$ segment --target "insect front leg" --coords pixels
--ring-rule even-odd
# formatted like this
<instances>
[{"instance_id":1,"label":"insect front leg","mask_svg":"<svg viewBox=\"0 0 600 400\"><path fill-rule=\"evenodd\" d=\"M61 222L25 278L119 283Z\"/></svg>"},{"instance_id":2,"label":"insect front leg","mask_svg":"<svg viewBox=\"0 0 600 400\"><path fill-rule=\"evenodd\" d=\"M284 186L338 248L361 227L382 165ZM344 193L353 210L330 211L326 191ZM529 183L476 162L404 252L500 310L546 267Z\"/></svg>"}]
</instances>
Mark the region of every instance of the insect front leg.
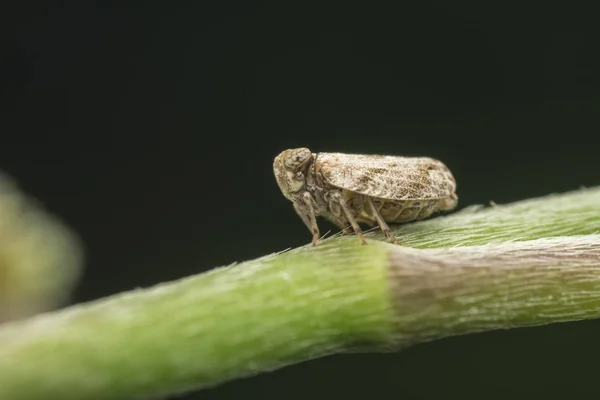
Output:
<instances>
[{"instance_id":1,"label":"insect front leg","mask_svg":"<svg viewBox=\"0 0 600 400\"><path fill-rule=\"evenodd\" d=\"M320 234L319 229L316 221L316 217L310 194L309 192L303 192L302 200L304 207L301 207L299 203L294 203L294 208L307 227L312 233L312 245L316 247Z\"/></svg>"},{"instance_id":2,"label":"insect front leg","mask_svg":"<svg viewBox=\"0 0 600 400\"><path fill-rule=\"evenodd\" d=\"M379 211L375 206L371 197L365 196L368 205L370 209L372 214L375 218L381 229L388 240L388 241L392 243L397 244L397 240L395 238L391 233L390 229L385 221L382 217Z\"/></svg>"},{"instance_id":3,"label":"insect front leg","mask_svg":"<svg viewBox=\"0 0 600 400\"><path fill-rule=\"evenodd\" d=\"M298 215L304 223L308 229L312 232L312 229L309 217L307 215L306 210L304 210L300 204L294 202L293 205L294 209Z\"/></svg>"},{"instance_id":4,"label":"insect front leg","mask_svg":"<svg viewBox=\"0 0 600 400\"><path fill-rule=\"evenodd\" d=\"M349 207L343 197L339 192L333 193L333 198L341 207L346 218L350 223L354 231L360 239L362 244L367 244L361 229L358 224Z\"/></svg>"}]
</instances>

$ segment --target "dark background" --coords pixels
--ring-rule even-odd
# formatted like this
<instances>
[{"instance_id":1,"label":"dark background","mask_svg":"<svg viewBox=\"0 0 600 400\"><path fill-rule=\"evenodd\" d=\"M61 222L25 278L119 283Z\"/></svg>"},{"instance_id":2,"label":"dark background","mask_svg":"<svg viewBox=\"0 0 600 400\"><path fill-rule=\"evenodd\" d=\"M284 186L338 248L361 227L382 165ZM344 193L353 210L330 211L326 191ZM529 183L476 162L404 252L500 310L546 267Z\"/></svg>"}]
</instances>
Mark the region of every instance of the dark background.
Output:
<instances>
[{"instance_id":1,"label":"dark background","mask_svg":"<svg viewBox=\"0 0 600 400\"><path fill-rule=\"evenodd\" d=\"M457 180L461 206L492 201L499 203L600 184L599 134L600 87L596 12L562 5L496 2L399 2L392 8L369 3L309 3L283 2L209 5L205 2L148 2L137 8L105 2L63 1L60 5L30 6L10 15L12 29L5 36L2 88L3 112L0 148L0 167L18 180L24 190L36 197L80 234L87 248L86 271L73 301L80 302L197 273L221 265L245 260L310 242L310 235L276 185L272 172L272 159L283 149L302 146L321 151L433 156L442 160L452 169ZM597 361L600 357L600 323L588 321L446 339L389 355L344 355L313 361L184 397L201 399L256 398L398 398L407 399L474 398L591 398L600 395ZM321 223L324 233L333 226Z\"/></svg>"}]
</instances>

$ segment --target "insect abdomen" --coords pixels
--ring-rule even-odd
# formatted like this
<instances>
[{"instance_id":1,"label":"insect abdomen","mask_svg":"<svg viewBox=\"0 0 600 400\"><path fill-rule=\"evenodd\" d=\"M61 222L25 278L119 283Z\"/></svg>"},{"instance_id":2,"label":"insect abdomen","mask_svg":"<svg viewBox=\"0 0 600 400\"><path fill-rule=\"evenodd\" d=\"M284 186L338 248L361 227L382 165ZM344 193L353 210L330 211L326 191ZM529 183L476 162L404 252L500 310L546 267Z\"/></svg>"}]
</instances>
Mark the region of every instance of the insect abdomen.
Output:
<instances>
[{"instance_id":1,"label":"insect abdomen","mask_svg":"<svg viewBox=\"0 0 600 400\"><path fill-rule=\"evenodd\" d=\"M373 200L377 208L381 207L380 210L380 214L385 221L391 223L401 223L424 219L430 217L434 212L441 211L440 200L412 200L400 201L378 200Z\"/></svg>"}]
</instances>

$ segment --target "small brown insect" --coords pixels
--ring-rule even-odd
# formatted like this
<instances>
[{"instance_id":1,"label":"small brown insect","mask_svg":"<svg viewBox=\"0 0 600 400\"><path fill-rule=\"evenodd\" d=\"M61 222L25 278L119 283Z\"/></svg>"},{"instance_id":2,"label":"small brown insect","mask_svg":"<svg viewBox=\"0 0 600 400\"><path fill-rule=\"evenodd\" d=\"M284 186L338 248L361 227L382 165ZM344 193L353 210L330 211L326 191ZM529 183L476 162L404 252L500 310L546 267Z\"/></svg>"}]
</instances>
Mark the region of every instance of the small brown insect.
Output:
<instances>
[{"instance_id":1,"label":"small brown insect","mask_svg":"<svg viewBox=\"0 0 600 400\"><path fill-rule=\"evenodd\" d=\"M396 239L391 233L386 222L393 223L400 223L424 219L436 212L451 210L456 207L458 198L455 193L456 185L454 178L448 168L441 161L424 157L407 157L330 153L313 153L307 148L298 148L284 151L275 158L273 167L277 182L284 196L292 202L295 210L313 235L312 242L313 246L317 244L320 235L315 216L322 216L332 222L346 233L351 233L350 226L359 237L362 243L367 244L358 223L365 223L373 226L377 223L390 243L396 243Z\"/></svg>"}]
</instances>

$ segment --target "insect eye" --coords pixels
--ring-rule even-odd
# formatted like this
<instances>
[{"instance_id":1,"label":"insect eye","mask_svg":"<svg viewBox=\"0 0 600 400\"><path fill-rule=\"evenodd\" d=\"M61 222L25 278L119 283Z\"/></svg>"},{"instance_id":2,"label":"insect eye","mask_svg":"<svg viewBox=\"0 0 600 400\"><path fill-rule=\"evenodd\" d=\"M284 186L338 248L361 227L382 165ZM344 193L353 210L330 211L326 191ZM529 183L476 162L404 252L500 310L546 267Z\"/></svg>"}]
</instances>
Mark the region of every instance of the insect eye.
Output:
<instances>
[{"instance_id":1,"label":"insect eye","mask_svg":"<svg viewBox=\"0 0 600 400\"><path fill-rule=\"evenodd\" d=\"M290 150L285 161L285 167L291 171L298 171L311 159L312 155L309 149L303 148L298 149Z\"/></svg>"}]
</instances>

